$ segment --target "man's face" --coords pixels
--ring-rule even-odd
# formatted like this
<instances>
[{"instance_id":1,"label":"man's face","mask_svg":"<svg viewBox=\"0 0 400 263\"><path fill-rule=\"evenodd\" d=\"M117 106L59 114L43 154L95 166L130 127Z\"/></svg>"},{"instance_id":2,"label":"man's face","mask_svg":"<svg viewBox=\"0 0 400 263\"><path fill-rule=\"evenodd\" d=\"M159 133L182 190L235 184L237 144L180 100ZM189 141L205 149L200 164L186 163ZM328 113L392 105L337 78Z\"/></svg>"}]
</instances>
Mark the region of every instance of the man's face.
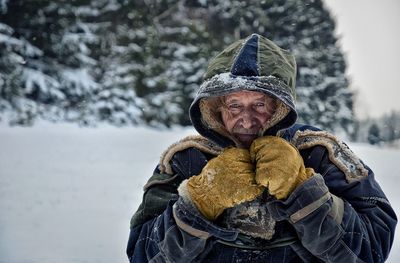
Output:
<instances>
[{"instance_id":1,"label":"man's face","mask_svg":"<svg viewBox=\"0 0 400 263\"><path fill-rule=\"evenodd\" d=\"M239 91L227 95L223 97L223 104L221 112L221 115L223 123L228 132L236 138L247 148L249 148L253 140L257 138L260 132L268 121L273 115L276 109L276 102L273 98L266 95L264 93L252 91Z\"/></svg>"}]
</instances>

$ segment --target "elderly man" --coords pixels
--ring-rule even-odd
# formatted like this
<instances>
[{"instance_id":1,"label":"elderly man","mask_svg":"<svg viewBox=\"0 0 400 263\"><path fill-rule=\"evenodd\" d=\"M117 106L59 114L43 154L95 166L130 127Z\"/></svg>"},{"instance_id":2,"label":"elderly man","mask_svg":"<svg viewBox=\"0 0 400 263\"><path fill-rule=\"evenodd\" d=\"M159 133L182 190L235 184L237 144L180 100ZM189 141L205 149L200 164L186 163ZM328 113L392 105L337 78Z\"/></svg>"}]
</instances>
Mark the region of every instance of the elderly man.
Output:
<instances>
[{"instance_id":1,"label":"elderly man","mask_svg":"<svg viewBox=\"0 0 400 263\"><path fill-rule=\"evenodd\" d=\"M254 34L245 39L235 42L211 60L202 85L190 109L192 123L201 136L190 136L171 146L164 153L153 175L146 185L142 203L132 218L127 253L131 262L347 262L384 262L392 245L397 218L387 199L375 179L372 171L342 142L332 135L311 126L295 124L297 114L294 103L296 68L294 57L289 53L262 36Z\"/></svg>"}]
</instances>

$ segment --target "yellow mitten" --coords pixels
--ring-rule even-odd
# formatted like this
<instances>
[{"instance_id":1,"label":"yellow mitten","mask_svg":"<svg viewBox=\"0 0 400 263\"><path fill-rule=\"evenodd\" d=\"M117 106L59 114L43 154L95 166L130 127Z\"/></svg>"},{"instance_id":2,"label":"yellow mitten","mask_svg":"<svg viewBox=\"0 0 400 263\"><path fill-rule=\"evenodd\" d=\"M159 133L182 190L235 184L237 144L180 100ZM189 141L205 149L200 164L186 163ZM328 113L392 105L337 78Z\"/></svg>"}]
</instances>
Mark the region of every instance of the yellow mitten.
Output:
<instances>
[{"instance_id":1,"label":"yellow mitten","mask_svg":"<svg viewBox=\"0 0 400 263\"><path fill-rule=\"evenodd\" d=\"M270 194L274 196L278 199L285 199L295 188L313 175L315 171L311 168L305 168L303 160L297 149L282 138L271 136L264 136L253 141L250 150L251 157L254 162L256 162L256 179L257 183L268 188Z\"/></svg>"},{"instance_id":2,"label":"yellow mitten","mask_svg":"<svg viewBox=\"0 0 400 263\"><path fill-rule=\"evenodd\" d=\"M253 200L262 193L264 187L257 185L255 181L254 165L252 164L249 153L247 149L233 148L228 148L218 156L210 160L199 175L190 177L187 182L186 187L191 199L199 211L209 220L214 220L226 209L234 206L240 203Z\"/></svg>"}]
</instances>

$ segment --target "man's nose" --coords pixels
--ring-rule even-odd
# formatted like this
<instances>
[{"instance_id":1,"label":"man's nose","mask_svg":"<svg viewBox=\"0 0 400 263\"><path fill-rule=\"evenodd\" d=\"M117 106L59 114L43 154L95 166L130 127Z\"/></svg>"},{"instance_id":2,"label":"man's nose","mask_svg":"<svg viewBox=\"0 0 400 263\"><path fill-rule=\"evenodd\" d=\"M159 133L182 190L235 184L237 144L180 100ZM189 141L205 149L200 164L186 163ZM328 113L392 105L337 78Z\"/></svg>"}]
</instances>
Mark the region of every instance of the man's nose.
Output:
<instances>
[{"instance_id":1,"label":"man's nose","mask_svg":"<svg viewBox=\"0 0 400 263\"><path fill-rule=\"evenodd\" d=\"M245 109L242 113L241 119L241 123L243 127L243 128L248 129L252 127L254 123L254 118L252 113L251 110Z\"/></svg>"}]
</instances>

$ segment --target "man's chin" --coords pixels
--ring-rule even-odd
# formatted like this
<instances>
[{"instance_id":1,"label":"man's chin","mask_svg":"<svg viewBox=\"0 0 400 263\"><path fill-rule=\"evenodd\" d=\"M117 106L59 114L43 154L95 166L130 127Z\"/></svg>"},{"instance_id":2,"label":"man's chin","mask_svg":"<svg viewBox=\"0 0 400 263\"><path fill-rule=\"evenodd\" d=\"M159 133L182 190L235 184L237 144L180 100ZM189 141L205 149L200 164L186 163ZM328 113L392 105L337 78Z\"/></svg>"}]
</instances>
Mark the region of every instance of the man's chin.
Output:
<instances>
[{"instance_id":1,"label":"man's chin","mask_svg":"<svg viewBox=\"0 0 400 263\"><path fill-rule=\"evenodd\" d=\"M245 148L250 148L251 143L259 136L256 134L235 134L235 136Z\"/></svg>"}]
</instances>

